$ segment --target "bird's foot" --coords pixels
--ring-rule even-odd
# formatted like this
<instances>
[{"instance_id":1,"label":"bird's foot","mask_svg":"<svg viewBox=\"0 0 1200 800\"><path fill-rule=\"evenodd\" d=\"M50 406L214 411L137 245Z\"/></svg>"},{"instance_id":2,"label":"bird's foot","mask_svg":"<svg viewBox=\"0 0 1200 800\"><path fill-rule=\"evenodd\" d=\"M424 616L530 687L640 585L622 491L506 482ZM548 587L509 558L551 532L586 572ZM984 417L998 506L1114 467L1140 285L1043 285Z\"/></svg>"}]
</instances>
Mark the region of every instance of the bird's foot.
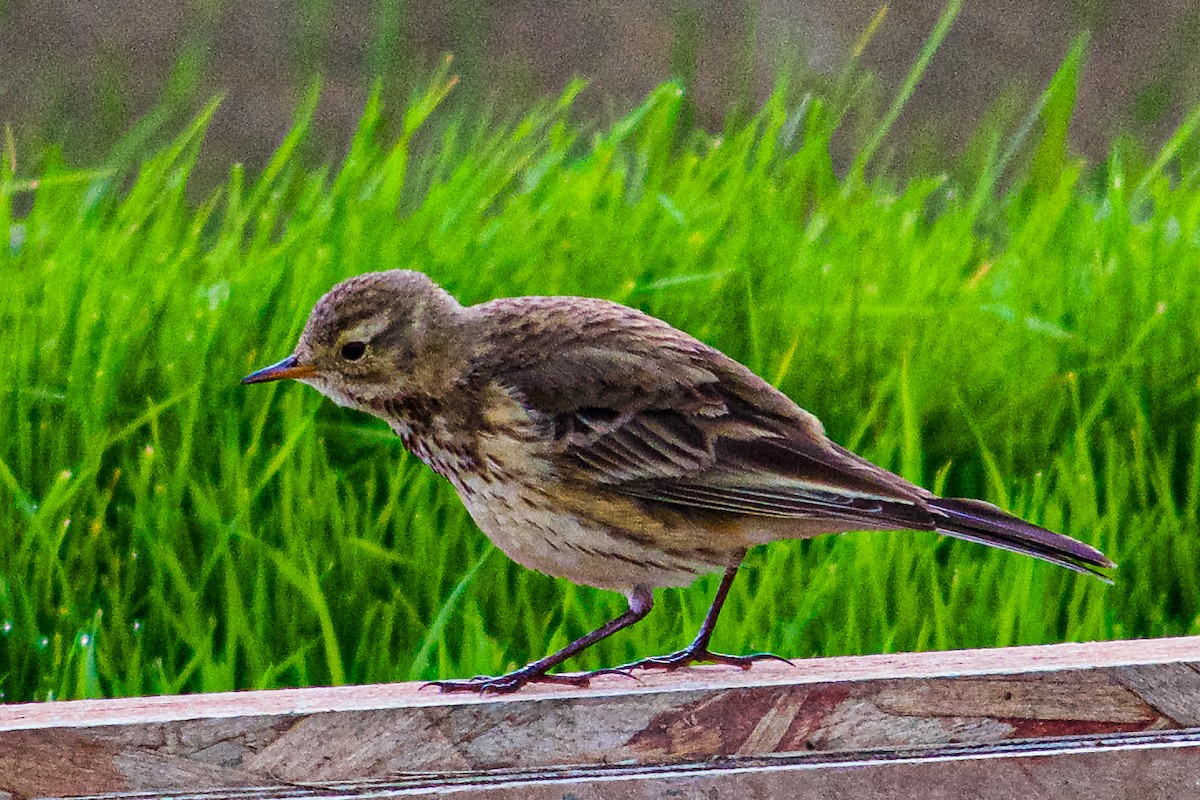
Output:
<instances>
[{"instance_id":1,"label":"bird's foot","mask_svg":"<svg viewBox=\"0 0 1200 800\"><path fill-rule=\"evenodd\" d=\"M589 687L591 678L608 674L619 674L632 677L626 668L607 668L584 673L564 674L547 674L543 668L532 664L507 674L499 676L478 676L464 680L449 680L431 681L422 687L437 687L442 693L455 692L474 692L479 694L494 693L512 693L530 683L541 682L583 688Z\"/></svg>"},{"instance_id":2,"label":"bird's foot","mask_svg":"<svg viewBox=\"0 0 1200 800\"><path fill-rule=\"evenodd\" d=\"M732 655L712 652L705 647L693 645L671 654L647 658L620 666L617 670L627 672L634 670L659 670L672 671L700 663L713 663L738 667L744 670L748 669L757 661L772 660L794 665L792 661L776 654L766 652L743 655Z\"/></svg>"}]
</instances>

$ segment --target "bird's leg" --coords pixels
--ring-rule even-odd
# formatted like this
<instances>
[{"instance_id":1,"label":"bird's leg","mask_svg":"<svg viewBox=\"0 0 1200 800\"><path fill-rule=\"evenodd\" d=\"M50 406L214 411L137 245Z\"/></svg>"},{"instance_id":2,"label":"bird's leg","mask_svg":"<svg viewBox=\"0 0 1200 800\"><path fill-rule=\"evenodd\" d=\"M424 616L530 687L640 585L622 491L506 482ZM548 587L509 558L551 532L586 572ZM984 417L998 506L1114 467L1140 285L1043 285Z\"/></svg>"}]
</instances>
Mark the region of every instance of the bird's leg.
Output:
<instances>
[{"instance_id":1,"label":"bird's leg","mask_svg":"<svg viewBox=\"0 0 1200 800\"><path fill-rule=\"evenodd\" d=\"M480 676L467 680L455 680L433 681L425 685L438 687L443 692L463 691L484 692L512 692L531 682L544 682L566 684L581 687L587 686L591 677L601 674L620 673L623 669L604 669L576 675L549 675L548 671L606 637L643 619L650 611L653 605L653 597L650 589L638 586L629 597L629 607L627 611L586 635L577 639L558 651L510 673L496 677Z\"/></svg>"},{"instance_id":2,"label":"bird's leg","mask_svg":"<svg viewBox=\"0 0 1200 800\"><path fill-rule=\"evenodd\" d=\"M677 652L662 656L652 657L618 667L622 671L637 669L662 669L671 671L696 663L715 663L736 666L747 670L756 660L776 660L791 664L789 660L771 653L757 653L738 656L711 652L708 648L720 612L738 570L738 565L727 569L718 588L712 604L693 642L687 647Z\"/></svg>"}]
</instances>

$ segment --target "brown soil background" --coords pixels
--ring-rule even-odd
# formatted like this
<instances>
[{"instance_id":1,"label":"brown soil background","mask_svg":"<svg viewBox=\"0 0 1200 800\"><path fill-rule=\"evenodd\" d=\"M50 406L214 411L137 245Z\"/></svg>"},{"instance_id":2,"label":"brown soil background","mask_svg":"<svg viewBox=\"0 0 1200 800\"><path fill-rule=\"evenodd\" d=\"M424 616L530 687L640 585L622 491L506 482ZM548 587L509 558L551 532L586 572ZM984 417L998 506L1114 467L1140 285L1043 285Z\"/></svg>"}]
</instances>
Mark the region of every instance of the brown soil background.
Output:
<instances>
[{"instance_id":1,"label":"brown soil background","mask_svg":"<svg viewBox=\"0 0 1200 800\"><path fill-rule=\"evenodd\" d=\"M259 166L287 129L294 106L313 74L325 80L317 124L326 158L336 156L355 123L374 74L399 86L419 80L445 52L454 52L460 98L484 99L506 109L558 91L574 75L591 79L584 106L605 113L628 107L694 55L690 91L701 123L715 128L732 104L764 95L781 69L796 65L814 76L834 76L847 61L854 43L879 9L878 3L770 0L741 3L523 0L490 4L469 0L312 0L294 5L276 0L132 0L115 4L70 0L0 0L0 121L12 125L25 168L47 142L59 145L73 164L98 163L117 139L166 92L172 68L187 55L186 97L175 128L209 96L226 95L206 143L206 159L222 172L234 160ZM961 147L987 110L1003 95L1028 103L1052 75L1078 32L1088 29L1093 37L1071 136L1078 151L1094 159L1102 157L1113 137L1126 132L1152 143L1162 140L1200 98L1200 0L1011 0L990 3L970 0L900 120L896 137L936 130L951 152ZM883 99L901 83L942 8L939 2L904 0L893 3L860 63L878 76ZM390 42L379 31L394 30Z\"/></svg>"}]
</instances>

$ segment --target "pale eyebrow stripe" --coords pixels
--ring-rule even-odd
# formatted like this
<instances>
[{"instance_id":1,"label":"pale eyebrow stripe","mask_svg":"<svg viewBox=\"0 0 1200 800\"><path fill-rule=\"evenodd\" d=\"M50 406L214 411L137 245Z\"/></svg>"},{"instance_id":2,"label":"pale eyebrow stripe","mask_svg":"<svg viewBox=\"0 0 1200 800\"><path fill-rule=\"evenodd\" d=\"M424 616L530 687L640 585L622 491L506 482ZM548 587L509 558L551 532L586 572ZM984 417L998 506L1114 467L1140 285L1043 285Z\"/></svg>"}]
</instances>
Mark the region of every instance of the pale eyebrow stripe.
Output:
<instances>
[{"instance_id":1,"label":"pale eyebrow stripe","mask_svg":"<svg viewBox=\"0 0 1200 800\"><path fill-rule=\"evenodd\" d=\"M387 316L382 314L366 319L347 331L344 336L345 340L356 341L369 342L388 325L389 320Z\"/></svg>"}]
</instances>

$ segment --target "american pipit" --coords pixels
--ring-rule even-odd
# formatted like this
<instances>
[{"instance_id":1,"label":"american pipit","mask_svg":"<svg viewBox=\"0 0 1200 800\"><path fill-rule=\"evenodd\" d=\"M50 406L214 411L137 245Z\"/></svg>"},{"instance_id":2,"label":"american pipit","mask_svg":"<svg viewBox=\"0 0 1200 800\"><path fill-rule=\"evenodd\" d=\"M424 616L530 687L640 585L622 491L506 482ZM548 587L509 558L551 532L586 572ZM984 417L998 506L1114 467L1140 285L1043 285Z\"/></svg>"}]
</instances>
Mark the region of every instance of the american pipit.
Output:
<instances>
[{"instance_id":1,"label":"american pipit","mask_svg":"<svg viewBox=\"0 0 1200 800\"><path fill-rule=\"evenodd\" d=\"M725 571L716 597L694 642L679 652L626 665L619 670L678 667L704 661L746 666L769 655L732 656L710 652L708 645L719 612L747 548L774 541L856 530L926 530L1030 555L1083 573L1114 566L1098 549L1026 522L978 500L942 498L864 460L827 439L818 420L741 364L656 318L611 302L579 297L518 297L465 307L421 273L395 270L354 277L335 286L316 304L292 356L245 377L244 384L291 378L308 384L335 401L388 421L410 451L451 482L477 524L507 555L528 568L627 595L629 610L563 649L504 676L436 682L444 690L512 691L533 680L585 684L588 675L552 675L547 672L596 642L644 618L652 608L652 588L689 585L700 574Z\"/></svg>"}]
</instances>

